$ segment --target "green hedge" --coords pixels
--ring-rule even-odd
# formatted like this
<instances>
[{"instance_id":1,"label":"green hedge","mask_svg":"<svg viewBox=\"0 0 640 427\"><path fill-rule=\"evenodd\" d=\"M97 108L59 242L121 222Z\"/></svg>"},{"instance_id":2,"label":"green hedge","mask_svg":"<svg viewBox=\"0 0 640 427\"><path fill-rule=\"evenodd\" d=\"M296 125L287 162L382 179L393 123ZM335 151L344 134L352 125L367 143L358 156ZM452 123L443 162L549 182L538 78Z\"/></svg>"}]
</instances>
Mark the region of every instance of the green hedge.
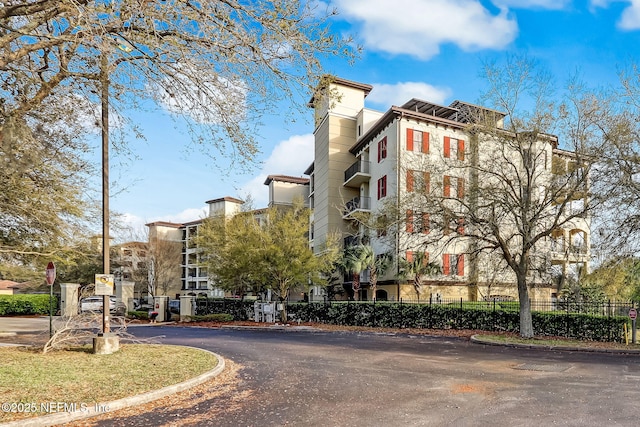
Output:
<instances>
[{"instance_id":1,"label":"green hedge","mask_svg":"<svg viewBox=\"0 0 640 427\"><path fill-rule=\"evenodd\" d=\"M462 304L442 305L438 304L360 303L334 303L330 304L316 303L290 303L287 309L291 320L353 326L400 328L453 329L471 329L495 331L519 332L519 315L517 303L509 302L505 303L501 302L490 309L484 305ZM543 336L561 336L584 340L624 342L624 324L629 321L627 317L619 316L608 317L584 314L568 314L564 312L532 312L532 321L535 334Z\"/></svg>"},{"instance_id":2,"label":"green hedge","mask_svg":"<svg viewBox=\"0 0 640 427\"><path fill-rule=\"evenodd\" d=\"M232 315L233 320L242 321L246 321L253 318L254 312L254 302L252 301L233 299L216 299L198 298L196 301L196 315L203 316L211 314L218 314L222 313Z\"/></svg>"},{"instance_id":3,"label":"green hedge","mask_svg":"<svg viewBox=\"0 0 640 427\"><path fill-rule=\"evenodd\" d=\"M147 320L149 319L148 312L149 311L140 310L136 311L128 311L126 315L130 318L142 320Z\"/></svg>"},{"instance_id":4,"label":"green hedge","mask_svg":"<svg viewBox=\"0 0 640 427\"><path fill-rule=\"evenodd\" d=\"M232 315L224 313L213 313L215 314L199 315L189 316L187 321L198 322L229 322L234 320L234 317Z\"/></svg>"},{"instance_id":5,"label":"green hedge","mask_svg":"<svg viewBox=\"0 0 640 427\"><path fill-rule=\"evenodd\" d=\"M50 299L50 295L44 294L19 294L17 295L0 295L0 316L25 315L49 315ZM54 311L57 309L57 299L54 295L51 303Z\"/></svg>"}]
</instances>

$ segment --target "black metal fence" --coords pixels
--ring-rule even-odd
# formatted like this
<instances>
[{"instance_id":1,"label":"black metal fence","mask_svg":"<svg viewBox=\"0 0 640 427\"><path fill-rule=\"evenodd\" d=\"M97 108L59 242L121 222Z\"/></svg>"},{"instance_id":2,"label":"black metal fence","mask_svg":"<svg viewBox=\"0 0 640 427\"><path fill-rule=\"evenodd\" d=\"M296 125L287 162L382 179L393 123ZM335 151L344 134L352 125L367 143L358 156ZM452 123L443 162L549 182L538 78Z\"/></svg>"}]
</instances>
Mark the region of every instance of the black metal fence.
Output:
<instances>
[{"instance_id":1,"label":"black metal fence","mask_svg":"<svg viewBox=\"0 0 640 427\"><path fill-rule=\"evenodd\" d=\"M320 323L355 326L402 328L443 329L467 329L495 331L520 332L519 301L507 301L498 298L486 301L470 301L462 299L451 299L433 298L427 301L362 301L286 302L287 321ZM598 341L624 341L624 325L629 322L629 310L639 305L634 302L620 302L616 301L596 302L556 300L552 301L530 301L534 331L535 335L559 336ZM196 303L196 314L201 315L221 313L232 314L235 320L254 320L254 302L228 299L215 299L197 298Z\"/></svg>"},{"instance_id":2,"label":"black metal fence","mask_svg":"<svg viewBox=\"0 0 640 427\"><path fill-rule=\"evenodd\" d=\"M489 301L470 301L462 299L432 299L425 302L410 301L386 302L365 301L361 302L291 303L287 307L289 320L304 322L312 322L358 326L404 328L449 329L471 329L493 331L519 332L520 308L519 302L494 299ZM628 312L637 303L629 302L578 302L557 300L559 301L531 301L531 308L534 331L536 335L561 336L588 340L607 341L624 341L624 324L629 322Z\"/></svg>"}]
</instances>

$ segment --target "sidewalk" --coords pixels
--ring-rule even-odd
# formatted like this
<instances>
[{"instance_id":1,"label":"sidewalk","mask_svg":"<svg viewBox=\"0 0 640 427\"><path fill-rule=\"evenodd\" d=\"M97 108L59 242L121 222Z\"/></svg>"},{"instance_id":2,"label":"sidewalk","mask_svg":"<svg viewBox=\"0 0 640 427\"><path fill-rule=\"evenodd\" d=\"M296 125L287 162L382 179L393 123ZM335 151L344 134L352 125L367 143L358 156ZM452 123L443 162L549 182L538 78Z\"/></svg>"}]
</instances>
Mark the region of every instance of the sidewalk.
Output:
<instances>
[{"instance_id":1,"label":"sidewalk","mask_svg":"<svg viewBox=\"0 0 640 427\"><path fill-rule=\"evenodd\" d=\"M7 334L23 332L34 332L49 331L49 316L31 316L29 317L0 317L0 334L3 333ZM53 322L59 317L57 316L53 316Z\"/></svg>"},{"instance_id":2,"label":"sidewalk","mask_svg":"<svg viewBox=\"0 0 640 427\"><path fill-rule=\"evenodd\" d=\"M50 325L50 321L49 316L32 316L28 317L0 317L0 340L4 337L14 337L18 335L46 335L48 338L48 333ZM0 347L15 346L24 345L17 343L6 343L0 342ZM55 322L58 316L54 316L51 320Z\"/></svg>"}]
</instances>

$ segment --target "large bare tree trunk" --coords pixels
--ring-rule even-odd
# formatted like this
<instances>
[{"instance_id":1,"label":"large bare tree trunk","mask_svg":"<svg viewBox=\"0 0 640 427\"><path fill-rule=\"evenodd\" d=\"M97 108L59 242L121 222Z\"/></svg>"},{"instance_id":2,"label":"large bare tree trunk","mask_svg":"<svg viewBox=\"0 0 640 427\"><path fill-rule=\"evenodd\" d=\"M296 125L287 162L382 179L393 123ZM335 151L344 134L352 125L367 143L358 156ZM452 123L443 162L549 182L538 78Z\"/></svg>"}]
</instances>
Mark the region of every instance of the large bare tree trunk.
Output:
<instances>
[{"instance_id":1,"label":"large bare tree trunk","mask_svg":"<svg viewBox=\"0 0 640 427\"><path fill-rule=\"evenodd\" d=\"M517 277L519 300L520 336L524 338L533 338L534 334L532 322L531 307L526 278L526 274L518 273Z\"/></svg>"}]
</instances>

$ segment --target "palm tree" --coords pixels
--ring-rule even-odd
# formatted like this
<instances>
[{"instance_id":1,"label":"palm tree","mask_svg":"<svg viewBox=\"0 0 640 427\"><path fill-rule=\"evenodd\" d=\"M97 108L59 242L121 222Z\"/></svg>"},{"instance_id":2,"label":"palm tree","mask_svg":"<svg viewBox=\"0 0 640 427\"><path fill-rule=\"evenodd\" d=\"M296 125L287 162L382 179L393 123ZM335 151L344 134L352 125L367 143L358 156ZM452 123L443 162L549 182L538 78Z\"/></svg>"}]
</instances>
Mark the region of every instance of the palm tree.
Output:
<instances>
[{"instance_id":1,"label":"palm tree","mask_svg":"<svg viewBox=\"0 0 640 427\"><path fill-rule=\"evenodd\" d=\"M365 268L368 268L370 272L370 286L372 293L372 300L376 300L376 293L378 277L384 274L391 264L392 258L391 253L385 253L376 255L373 248L369 244L363 247L363 251L368 253L363 258L369 261Z\"/></svg>"},{"instance_id":2,"label":"palm tree","mask_svg":"<svg viewBox=\"0 0 640 427\"><path fill-rule=\"evenodd\" d=\"M360 245L350 246L345 249L341 266L343 271L353 275L352 286L354 293L354 300L357 300L358 292L360 288L360 273L364 270L372 263L374 258L373 251L368 251L365 245L359 244Z\"/></svg>"},{"instance_id":3,"label":"palm tree","mask_svg":"<svg viewBox=\"0 0 640 427\"><path fill-rule=\"evenodd\" d=\"M403 257L400 261L400 267L399 272L402 277L411 278L418 299L419 299L423 281L423 276L429 276L441 273L441 269L439 265L433 262L429 262L426 254L424 253L418 252L413 254L411 261Z\"/></svg>"}]
</instances>

